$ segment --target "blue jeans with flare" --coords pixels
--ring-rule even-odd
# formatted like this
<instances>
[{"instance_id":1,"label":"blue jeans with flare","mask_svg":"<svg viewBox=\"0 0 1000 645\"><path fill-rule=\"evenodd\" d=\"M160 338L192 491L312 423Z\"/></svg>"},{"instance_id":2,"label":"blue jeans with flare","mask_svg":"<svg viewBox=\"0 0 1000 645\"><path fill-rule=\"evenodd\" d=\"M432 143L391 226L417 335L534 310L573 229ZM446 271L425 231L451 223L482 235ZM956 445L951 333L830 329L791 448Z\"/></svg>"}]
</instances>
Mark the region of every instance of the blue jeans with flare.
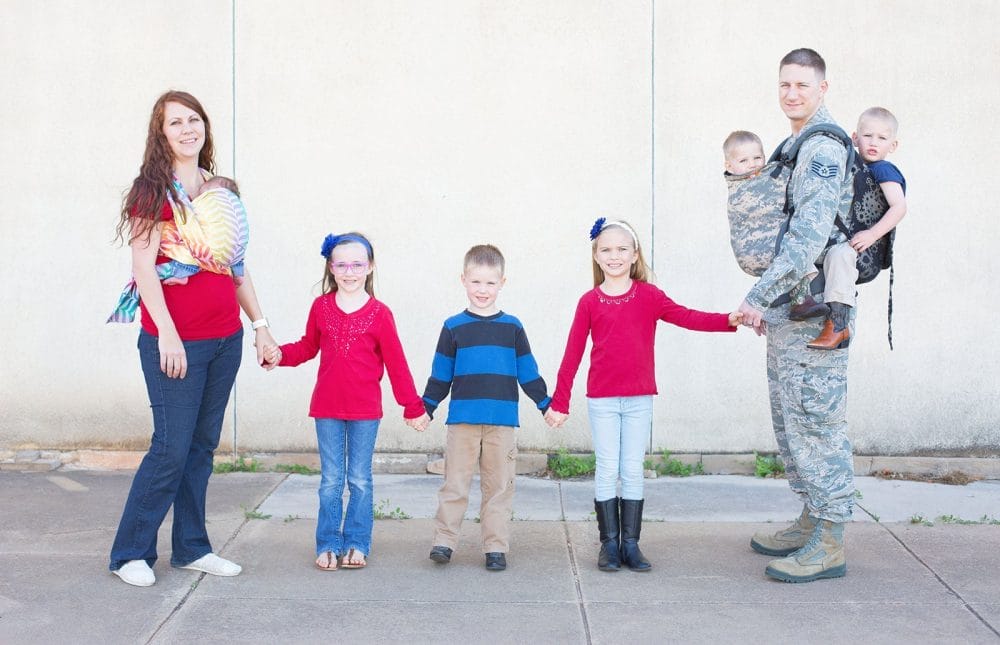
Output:
<instances>
[{"instance_id":1,"label":"blue jeans with flare","mask_svg":"<svg viewBox=\"0 0 1000 645\"><path fill-rule=\"evenodd\" d=\"M207 483L213 469L213 455L219 441L225 411L241 360L243 330L228 337L196 341L183 341L189 368L184 378L169 378L161 371L157 337L141 330L138 341L139 354L153 416L153 433L150 447L134 477L111 551L109 568L115 571L128 561L144 559L151 567L157 559L157 533L169 509L173 506L171 565L185 566L213 551L206 530L205 512Z\"/></svg>"}]
</instances>

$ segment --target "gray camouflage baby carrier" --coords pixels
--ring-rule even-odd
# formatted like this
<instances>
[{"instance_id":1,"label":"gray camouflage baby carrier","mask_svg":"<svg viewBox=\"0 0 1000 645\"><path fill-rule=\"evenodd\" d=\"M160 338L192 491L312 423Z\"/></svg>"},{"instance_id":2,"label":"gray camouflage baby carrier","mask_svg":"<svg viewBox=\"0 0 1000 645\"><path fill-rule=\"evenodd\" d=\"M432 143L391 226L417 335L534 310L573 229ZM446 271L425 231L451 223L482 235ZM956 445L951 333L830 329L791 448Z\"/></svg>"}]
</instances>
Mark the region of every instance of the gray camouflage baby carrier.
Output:
<instances>
[{"instance_id":1,"label":"gray camouflage baby carrier","mask_svg":"<svg viewBox=\"0 0 1000 645\"><path fill-rule=\"evenodd\" d=\"M849 240L858 231L869 229L889 210L884 195L868 169L856 154L851 140L842 129L833 124L825 123L813 126L804 131L785 154L781 152L784 142L776 149L765 166L755 175L726 175L729 194L728 205L731 245L738 264L743 271L755 277L761 276L776 256L794 210L789 187L789 182L801 144L813 135L825 135L841 142L848 150L847 171L854 190L843 190L840 208L827 247L839 241L838 231ZM880 270L891 267L893 230L859 255L857 265L859 272L858 285L874 280ZM816 260L818 266L822 264L825 251Z\"/></svg>"},{"instance_id":2,"label":"gray camouflage baby carrier","mask_svg":"<svg viewBox=\"0 0 1000 645\"><path fill-rule=\"evenodd\" d=\"M785 142L779 145L764 167L755 175L726 175L729 195L727 208L730 230L731 245L738 264L744 272L758 278L766 271L777 254L794 212L794 207L789 185L801 144L813 135L824 135L841 142L849 151L846 166L852 189L843 191L839 208L827 247L852 237L859 231L868 229L881 219L888 210L888 202L869 169L855 152L852 141L842 129L833 124L823 123L807 128L785 153L781 152ZM857 284L867 283L874 279L882 269L890 268L888 315L889 319L889 342L891 347L892 288L894 277L892 269L892 249L895 233L894 229L858 255L857 266L859 273ZM811 291L822 290L823 273L820 269ZM826 250L815 261L821 267Z\"/></svg>"}]
</instances>

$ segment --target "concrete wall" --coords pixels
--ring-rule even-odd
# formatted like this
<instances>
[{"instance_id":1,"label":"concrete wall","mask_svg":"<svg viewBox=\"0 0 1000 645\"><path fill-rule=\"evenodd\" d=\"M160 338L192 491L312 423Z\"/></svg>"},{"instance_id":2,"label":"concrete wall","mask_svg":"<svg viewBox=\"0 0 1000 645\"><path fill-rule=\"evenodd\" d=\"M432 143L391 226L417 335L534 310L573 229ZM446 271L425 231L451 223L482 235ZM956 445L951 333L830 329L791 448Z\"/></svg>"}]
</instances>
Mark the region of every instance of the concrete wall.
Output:
<instances>
[{"instance_id":1,"label":"concrete wall","mask_svg":"<svg viewBox=\"0 0 1000 645\"><path fill-rule=\"evenodd\" d=\"M849 132L859 111L878 103L901 118L900 147L893 159L908 177L910 213L897 238L893 353L886 344L887 276L863 288L851 365L850 430L858 452L897 453L933 451L995 454L1000 441L997 346L988 339L996 308L990 297L1000 237L989 207L989 152L999 133L993 107L1000 102L994 33L1000 6L990 1L839 2L822 18L794 12L802 3L549 1L535 2L59 2L2 4L0 74L11 80L0 102L5 133L2 159L0 321L0 447L144 447L151 426L135 346L136 328L103 324L129 272L128 251L109 244L121 196L139 167L151 102L166 88L185 89L200 97L213 121L220 171L239 179L253 224L249 265L278 340L298 339L322 269L318 247L325 233L358 228L372 235L378 262L377 294L393 308L418 386L425 382L441 321L465 305L458 279L463 251L475 242L496 242L508 257L508 281L500 303L525 323L544 376L552 385L577 297L590 286L587 231L596 216L626 217L651 251L659 285L681 303L708 310L731 311L753 283L735 265L727 244L720 144L733 128L755 129L770 150L788 131L776 99L777 60L792 47L812 46L828 59L829 108ZM764 341L744 331L729 338L662 327L657 339L658 384L652 448L713 452L774 449L764 379ZM266 373L253 365L249 342L222 444L247 450L310 449L315 440L307 410L316 364ZM585 363L577 380L571 421L553 432L523 403L522 449L589 448L584 398ZM420 436L405 428L387 387L381 450L433 450L443 447L442 423Z\"/></svg>"}]
</instances>

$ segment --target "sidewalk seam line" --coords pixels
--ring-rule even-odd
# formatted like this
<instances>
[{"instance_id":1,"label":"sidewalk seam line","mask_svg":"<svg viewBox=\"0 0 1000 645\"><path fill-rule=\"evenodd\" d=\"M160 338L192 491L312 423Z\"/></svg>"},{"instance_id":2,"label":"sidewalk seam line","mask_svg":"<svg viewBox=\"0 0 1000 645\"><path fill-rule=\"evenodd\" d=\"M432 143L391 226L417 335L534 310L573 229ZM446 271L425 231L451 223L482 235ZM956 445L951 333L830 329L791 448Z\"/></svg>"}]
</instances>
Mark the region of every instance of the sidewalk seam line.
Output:
<instances>
[{"instance_id":1,"label":"sidewalk seam line","mask_svg":"<svg viewBox=\"0 0 1000 645\"><path fill-rule=\"evenodd\" d=\"M577 605L580 613L585 636L585 641L588 645L592 645L592 638L585 604L583 599L578 566L572 541L570 535L566 518L561 482L557 482L559 496L561 520L562 524L573 577L575 590L577 598Z\"/></svg>"},{"instance_id":2,"label":"sidewalk seam line","mask_svg":"<svg viewBox=\"0 0 1000 645\"><path fill-rule=\"evenodd\" d=\"M187 591L178 603L155 629L147 640L145 641L146 645L150 645L167 624L181 609L203 580L209 574L201 573L197 579L190 585ZM245 517L243 522L239 525L230 537L223 545L221 549L216 553L222 553L233 542L250 520ZM261 500L252 510L257 510L290 475L286 472L265 495L261 499Z\"/></svg>"},{"instance_id":3,"label":"sidewalk seam line","mask_svg":"<svg viewBox=\"0 0 1000 645\"><path fill-rule=\"evenodd\" d=\"M964 597L953 588L930 566L921 558L898 536L887 526L878 521L874 514L865 509L861 504L857 504L858 507L871 517L918 562L930 572L946 590L957 598L962 604L964 608L968 611L984 625L988 629L998 637L1000 637L1000 632L987 620L974 609L964 598Z\"/></svg>"}]
</instances>

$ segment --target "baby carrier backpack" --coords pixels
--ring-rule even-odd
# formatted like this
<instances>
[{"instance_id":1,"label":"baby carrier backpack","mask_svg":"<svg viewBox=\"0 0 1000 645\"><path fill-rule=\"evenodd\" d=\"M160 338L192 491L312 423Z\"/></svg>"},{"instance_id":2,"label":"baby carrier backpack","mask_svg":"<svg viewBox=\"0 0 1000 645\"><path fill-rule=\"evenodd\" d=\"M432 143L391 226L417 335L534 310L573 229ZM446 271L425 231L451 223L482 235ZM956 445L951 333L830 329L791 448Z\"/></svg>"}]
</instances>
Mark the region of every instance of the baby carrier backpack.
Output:
<instances>
[{"instance_id":1,"label":"baby carrier backpack","mask_svg":"<svg viewBox=\"0 0 1000 645\"><path fill-rule=\"evenodd\" d=\"M783 141L756 175L726 175L729 194L727 211L729 220L731 245L738 264L743 271L755 277L762 276L780 250L782 240L794 212L790 181L801 145L812 136L827 136L842 143L848 151L846 168L853 190L844 190L827 247L839 243L838 231L849 240L858 232L869 228L882 218L888 209L888 203L869 169L856 153L851 139L841 128L831 123L820 123L804 130L786 153L782 153ZM871 282L882 269L890 268L889 325L889 341L891 346L892 285L894 277L892 270L892 249L895 233L894 229L858 255L857 266L859 273L857 284ZM823 274L820 270L813 290L822 289ZM817 265L821 265L826 250L817 259Z\"/></svg>"}]
</instances>

